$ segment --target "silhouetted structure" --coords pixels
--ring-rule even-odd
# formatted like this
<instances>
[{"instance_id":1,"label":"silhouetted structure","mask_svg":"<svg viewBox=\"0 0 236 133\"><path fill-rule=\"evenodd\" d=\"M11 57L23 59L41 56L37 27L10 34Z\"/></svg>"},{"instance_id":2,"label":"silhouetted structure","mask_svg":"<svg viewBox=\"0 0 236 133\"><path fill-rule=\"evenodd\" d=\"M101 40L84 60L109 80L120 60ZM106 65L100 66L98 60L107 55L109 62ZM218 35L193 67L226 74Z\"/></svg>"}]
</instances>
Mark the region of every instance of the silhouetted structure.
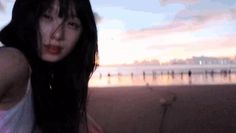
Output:
<instances>
[{"instance_id":1,"label":"silhouetted structure","mask_svg":"<svg viewBox=\"0 0 236 133\"><path fill-rule=\"evenodd\" d=\"M132 71L131 73L131 78L132 80L134 75Z\"/></svg>"},{"instance_id":2,"label":"silhouetted structure","mask_svg":"<svg viewBox=\"0 0 236 133\"><path fill-rule=\"evenodd\" d=\"M181 77L181 81L183 78L183 72L180 73Z\"/></svg>"},{"instance_id":3,"label":"silhouetted structure","mask_svg":"<svg viewBox=\"0 0 236 133\"><path fill-rule=\"evenodd\" d=\"M143 73L143 80L145 80L146 74L144 70Z\"/></svg>"},{"instance_id":4,"label":"silhouetted structure","mask_svg":"<svg viewBox=\"0 0 236 133\"><path fill-rule=\"evenodd\" d=\"M176 78L175 77L175 73L172 69L171 74L172 79Z\"/></svg>"},{"instance_id":5,"label":"silhouetted structure","mask_svg":"<svg viewBox=\"0 0 236 133\"><path fill-rule=\"evenodd\" d=\"M192 73L192 71L190 69L188 72L188 76L191 77Z\"/></svg>"},{"instance_id":6,"label":"silhouetted structure","mask_svg":"<svg viewBox=\"0 0 236 133\"><path fill-rule=\"evenodd\" d=\"M156 80L156 72L154 71L152 71L153 80Z\"/></svg>"}]
</instances>

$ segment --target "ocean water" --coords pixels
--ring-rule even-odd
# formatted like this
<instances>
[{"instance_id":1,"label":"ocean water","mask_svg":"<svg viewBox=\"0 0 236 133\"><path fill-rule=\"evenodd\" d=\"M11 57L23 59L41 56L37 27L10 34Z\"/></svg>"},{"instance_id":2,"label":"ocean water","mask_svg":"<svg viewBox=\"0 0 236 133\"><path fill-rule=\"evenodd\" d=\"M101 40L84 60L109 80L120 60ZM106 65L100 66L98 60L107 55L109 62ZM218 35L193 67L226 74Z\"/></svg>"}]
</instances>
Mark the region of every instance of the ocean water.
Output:
<instances>
[{"instance_id":1,"label":"ocean water","mask_svg":"<svg viewBox=\"0 0 236 133\"><path fill-rule=\"evenodd\" d=\"M160 66L151 65L147 66L124 66L102 67L102 66L97 68L89 82L89 86L94 87L99 87L120 86L132 86L155 85L176 85L199 84L236 84L236 65L178 65Z\"/></svg>"}]
</instances>

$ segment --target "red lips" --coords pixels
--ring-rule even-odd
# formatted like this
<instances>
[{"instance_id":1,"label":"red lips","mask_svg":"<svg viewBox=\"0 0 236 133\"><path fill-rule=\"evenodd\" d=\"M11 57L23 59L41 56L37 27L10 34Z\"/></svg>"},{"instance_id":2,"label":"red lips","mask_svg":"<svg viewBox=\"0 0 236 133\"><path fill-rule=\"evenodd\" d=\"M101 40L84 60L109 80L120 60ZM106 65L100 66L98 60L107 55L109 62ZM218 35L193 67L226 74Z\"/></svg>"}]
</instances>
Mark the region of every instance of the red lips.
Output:
<instances>
[{"instance_id":1,"label":"red lips","mask_svg":"<svg viewBox=\"0 0 236 133\"><path fill-rule=\"evenodd\" d=\"M45 47L46 52L48 52L50 54L57 55L61 53L62 47L55 45L44 45Z\"/></svg>"}]
</instances>

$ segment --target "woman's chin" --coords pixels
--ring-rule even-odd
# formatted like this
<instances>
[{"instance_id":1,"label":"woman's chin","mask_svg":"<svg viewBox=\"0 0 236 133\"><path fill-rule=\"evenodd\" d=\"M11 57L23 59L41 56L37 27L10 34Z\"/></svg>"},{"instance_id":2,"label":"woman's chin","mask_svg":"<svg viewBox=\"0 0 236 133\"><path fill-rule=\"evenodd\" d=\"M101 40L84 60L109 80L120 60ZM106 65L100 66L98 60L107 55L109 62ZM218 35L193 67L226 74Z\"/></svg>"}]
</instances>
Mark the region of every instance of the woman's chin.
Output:
<instances>
[{"instance_id":1,"label":"woman's chin","mask_svg":"<svg viewBox=\"0 0 236 133\"><path fill-rule=\"evenodd\" d=\"M46 55L45 56L41 56L41 59L44 61L52 63L55 63L61 60L61 58L56 56L52 56Z\"/></svg>"}]
</instances>

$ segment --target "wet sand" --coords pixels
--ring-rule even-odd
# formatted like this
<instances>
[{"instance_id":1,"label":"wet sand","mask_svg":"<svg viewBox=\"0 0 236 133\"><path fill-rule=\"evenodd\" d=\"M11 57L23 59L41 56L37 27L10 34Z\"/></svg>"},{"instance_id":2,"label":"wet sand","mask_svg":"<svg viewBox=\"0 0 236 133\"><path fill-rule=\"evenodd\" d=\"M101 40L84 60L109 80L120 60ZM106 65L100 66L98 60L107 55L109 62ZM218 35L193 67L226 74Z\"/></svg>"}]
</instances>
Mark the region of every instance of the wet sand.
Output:
<instances>
[{"instance_id":1,"label":"wet sand","mask_svg":"<svg viewBox=\"0 0 236 133\"><path fill-rule=\"evenodd\" d=\"M88 109L89 114L97 121L103 129L105 133L236 133L236 85L181 85L179 86L151 86L129 87L110 87L90 88L89 94Z\"/></svg>"}]
</instances>

